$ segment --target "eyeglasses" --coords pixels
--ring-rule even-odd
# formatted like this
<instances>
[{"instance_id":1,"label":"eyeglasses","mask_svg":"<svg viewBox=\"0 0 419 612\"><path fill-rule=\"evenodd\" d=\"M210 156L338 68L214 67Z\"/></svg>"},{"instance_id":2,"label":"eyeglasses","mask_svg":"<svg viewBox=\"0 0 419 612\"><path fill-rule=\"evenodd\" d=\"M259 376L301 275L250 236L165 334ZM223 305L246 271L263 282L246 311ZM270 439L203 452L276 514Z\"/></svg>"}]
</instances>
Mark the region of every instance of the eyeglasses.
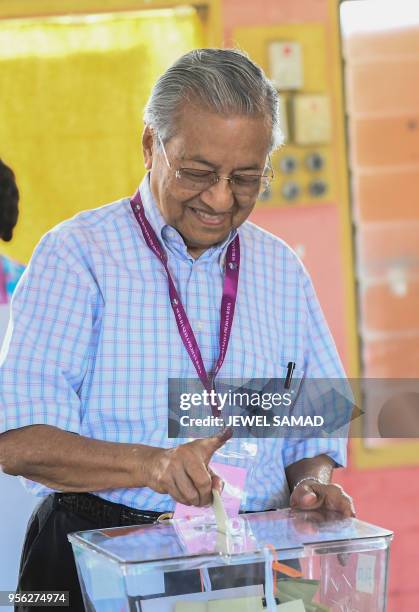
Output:
<instances>
[{"instance_id":1,"label":"eyeglasses","mask_svg":"<svg viewBox=\"0 0 419 612\"><path fill-rule=\"evenodd\" d=\"M253 174L235 173L228 177L218 175L215 171L194 169L190 168L183 168L173 169L170 163L162 140L159 133L157 133L168 168L175 171L175 176L179 184L185 189L199 193L204 191L210 188L221 180L229 181L232 192L238 196L257 197L263 194L268 188L274 177L274 173L271 164L270 156L268 156L269 164L266 169L267 174Z\"/></svg>"}]
</instances>

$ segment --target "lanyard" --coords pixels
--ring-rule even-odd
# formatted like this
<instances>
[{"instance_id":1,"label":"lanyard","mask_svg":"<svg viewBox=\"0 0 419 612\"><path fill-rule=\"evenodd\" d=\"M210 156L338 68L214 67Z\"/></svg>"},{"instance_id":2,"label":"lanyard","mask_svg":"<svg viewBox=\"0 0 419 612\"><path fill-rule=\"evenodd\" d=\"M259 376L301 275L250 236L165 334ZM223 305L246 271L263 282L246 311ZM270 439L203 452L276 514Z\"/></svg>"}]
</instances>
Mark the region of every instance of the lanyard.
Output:
<instances>
[{"instance_id":1,"label":"lanyard","mask_svg":"<svg viewBox=\"0 0 419 612\"><path fill-rule=\"evenodd\" d=\"M181 301L168 267L167 253L162 247L152 227L146 217L139 190L138 190L130 203L147 245L164 266L167 275L170 300L180 336L199 377L204 387L209 393L213 390L214 380L224 361L227 350L233 322L237 294L240 263L240 245L238 234L229 245L226 253L224 282L221 309L219 343L219 353L212 379L208 375L203 362L201 353L190 323ZM213 416L219 416L216 406L211 405Z\"/></svg>"}]
</instances>

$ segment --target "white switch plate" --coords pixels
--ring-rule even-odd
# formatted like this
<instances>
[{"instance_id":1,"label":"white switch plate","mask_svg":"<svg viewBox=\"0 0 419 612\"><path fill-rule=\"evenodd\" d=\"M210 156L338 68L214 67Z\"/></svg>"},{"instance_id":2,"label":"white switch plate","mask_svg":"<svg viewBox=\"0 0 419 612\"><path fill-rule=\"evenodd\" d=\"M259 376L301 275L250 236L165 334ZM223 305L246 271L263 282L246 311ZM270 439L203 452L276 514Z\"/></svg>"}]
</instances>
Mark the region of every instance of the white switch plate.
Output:
<instances>
[{"instance_id":1,"label":"white switch plate","mask_svg":"<svg viewBox=\"0 0 419 612\"><path fill-rule=\"evenodd\" d=\"M330 101L328 96L323 94L314 95L308 94L299 94L294 97L293 102L294 140L297 145L328 144L331 140L331 116Z\"/></svg>"},{"instance_id":2,"label":"white switch plate","mask_svg":"<svg viewBox=\"0 0 419 612\"><path fill-rule=\"evenodd\" d=\"M271 79L276 87L280 90L297 90L303 88L303 69L301 45L297 42L276 41L269 44L269 49L268 49Z\"/></svg>"}]
</instances>

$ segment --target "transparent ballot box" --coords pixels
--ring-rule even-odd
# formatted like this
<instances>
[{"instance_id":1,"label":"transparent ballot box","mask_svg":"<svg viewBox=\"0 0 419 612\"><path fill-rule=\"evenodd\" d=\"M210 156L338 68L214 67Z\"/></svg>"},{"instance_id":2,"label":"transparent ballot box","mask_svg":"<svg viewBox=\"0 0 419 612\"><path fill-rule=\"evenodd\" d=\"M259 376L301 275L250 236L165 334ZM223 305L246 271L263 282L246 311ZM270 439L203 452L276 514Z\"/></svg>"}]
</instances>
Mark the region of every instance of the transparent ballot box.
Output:
<instances>
[{"instance_id":1,"label":"transparent ballot box","mask_svg":"<svg viewBox=\"0 0 419 612\"><path fill-rule=\"evenodd\" d=\"M80 532L69 535L74 553L86 610L121 612L133 611L152 612L326 612L380 612L386 610L386 596L389 546L392 536L391 532L352 518L342 518L333 513L303 512L286 510L241 515L231 520L224 531L217 531L217 525L199 517L174 520L158 524Z\"/></svg>"}]
</instances>

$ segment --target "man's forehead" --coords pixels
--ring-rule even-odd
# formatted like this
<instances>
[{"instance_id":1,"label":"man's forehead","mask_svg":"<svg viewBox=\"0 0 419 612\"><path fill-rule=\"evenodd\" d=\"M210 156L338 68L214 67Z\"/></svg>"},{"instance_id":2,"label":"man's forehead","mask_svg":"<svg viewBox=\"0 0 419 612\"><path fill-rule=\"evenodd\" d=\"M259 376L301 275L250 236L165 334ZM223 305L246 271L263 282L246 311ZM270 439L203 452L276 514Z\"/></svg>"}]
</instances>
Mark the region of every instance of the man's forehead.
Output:
<instances>
[{"instance_id":1,"label":"man's forehead","mask_svg":"<svg viewBox=\"0 0 419 612\"><path fill-rule=\"evenodd\" d=\"M245 116L232 117L214 116L214 114L208 114L200 117L201 121L192 123L186 119L178 123L175 136L173 136L171 149L179 160L210 164L215 167L222 166L230 160L241 167L257 168L261 166L269 152L270 136L269 128L261 117L254 118Z\"/></svg>"},{"instance_id":2,"label":"man's forehead","mask_svg":"<svg viewBox=\"0 0 419 612\"><path fill-rule=\"evenodd\" d=\"M239 132L242 138L254 138L256 133L260 138L266 132L271 132L271 124L270 117L266 115L256 114L248 114L226 113L210 111L205 108L198 108L194 105L185 105L176 118L176 131L178 134L191 136L198 139L201 136L207 140L222 138L224 136L229 137L236 132Z\"/></svg>"}]
</instances>

